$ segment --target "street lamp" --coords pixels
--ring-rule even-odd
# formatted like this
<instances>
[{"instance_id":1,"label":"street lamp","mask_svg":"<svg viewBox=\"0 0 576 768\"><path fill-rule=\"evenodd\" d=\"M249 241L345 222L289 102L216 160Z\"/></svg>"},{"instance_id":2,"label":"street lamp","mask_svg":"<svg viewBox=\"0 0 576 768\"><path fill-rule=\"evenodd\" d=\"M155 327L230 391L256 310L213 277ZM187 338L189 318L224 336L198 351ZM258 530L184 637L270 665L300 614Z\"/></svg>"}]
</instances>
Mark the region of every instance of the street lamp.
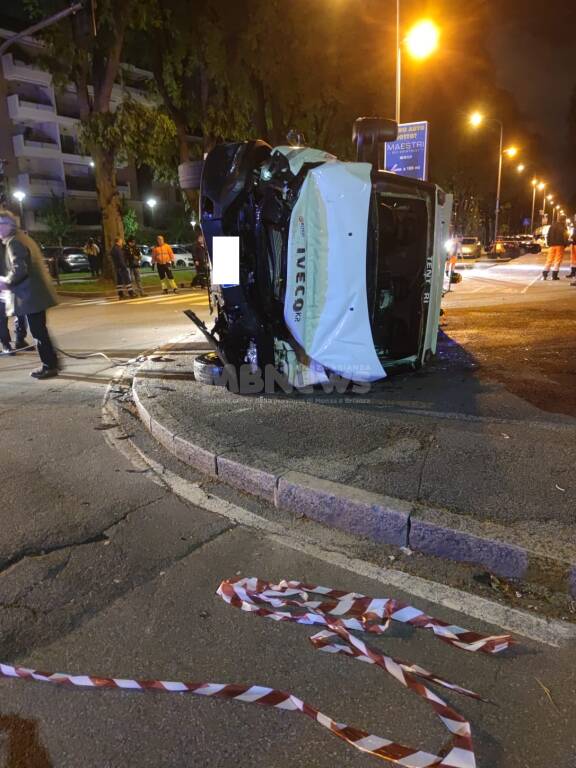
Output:
<instances>
[{"instance_id":1,"label":"street lamp","mask_svg":"<svg viewBox=\"0 0 576 768\"><path fill-rule=\"evenodd\" d=\"M20 225L23 229L24 225L24 215L23 202L26 197L26 193L22 190L18 189L15 189L12 194L13 198L16 199L19 204L20 212Z\"/></svg>"},{"instance_id":2,"label":"street lamp","mask_svg":"<svg viewBox=\"0 0 576 768\"><path fill-rule=\"evenodd\" d=\"M469 120L472 127L477 128L484 122L491 122L495 123L499 126L500 130L497 185L496 196L494 234L494 243L497 239L499 216L502 169L502 161L504 152L503 147L503 138L504 130L502 121L495 118L486 118L480 111L475 111L470 115ZM511 147L505 152L511 157L515 155L517 151L515 147Z\"/></svg>"},{"instance_id":3,"label":"street lamp","mask_svg":"<svg viewBox=\"0 0 576 768\"><path fill-rule=\"evenodd\" d=\"M395 116L396 122L400 125L401 113L401 84L402 62L402 44L405 43L409 54L417 60L422 60L430 56L438 47L440 33L438 27L429 19L421 20L411 28L403 40L401 33L400 0L396 0L396 103Z\"/></svg>"},{"instance_id":4,"label":"street lamp","mask_svg":"<svg viewBox=\"0 0 576 768\"><path fill-rule=\"evenodd\" d=\"M521 163L519 163L516 169L518 173L522 173L525 169L525 165Z\"/></svg>"},{"instance_id":5,"label":"street lamp","mask_svg":"<svg viewBox=\"0 0 576 768\"><path fill-rule=\"evenodd\" d=\"M158 202L156 198L152 197L150 197L146 200L146 204L150 210L151 214L151 224L155 223L154 222L154 211L156 207Z\"/></svg>"},{"instance_id":6,"label":"street lamp","mask_svg":"<svg viewBox=\"0 0 576 768\"><path fill-rule=\"evenodd\" d=\"M530 229L530 233L533 234L534 230L534 221L535 211L536 193L537 189L542 190L545 188L545 184L542 182L538 182L537 178L532 178L531 184L533 189L532 204L531 212Z\"/></svg>"}]
</instances>

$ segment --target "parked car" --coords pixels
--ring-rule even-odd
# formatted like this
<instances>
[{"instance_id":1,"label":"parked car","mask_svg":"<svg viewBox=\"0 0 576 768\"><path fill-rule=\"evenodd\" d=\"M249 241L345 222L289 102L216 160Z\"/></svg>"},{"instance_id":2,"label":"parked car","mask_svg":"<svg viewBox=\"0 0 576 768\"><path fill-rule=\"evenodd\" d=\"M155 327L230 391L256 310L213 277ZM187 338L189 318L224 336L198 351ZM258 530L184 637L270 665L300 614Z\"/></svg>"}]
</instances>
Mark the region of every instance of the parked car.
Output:
<instances>
[{"instance_id":1,"label":"parked car","mask_svg":"<svg viewBox=\"0 0 576 768\"><path fill-rule=\"evenodd\" d=\"M543 248L547 248L547 237L549 229L550 229L550 225L544 225L543 227L539 228L535 231L534 238L535 242L539 244Z\"/></svg>"},{"instance_id":2,"label":"parked car","mask_svg":"<svg viewBox=\"0 0 576 768\"><path fill-rule=\"evenodd\" d=\"M463 258L479 258L482 253L482 244L478 237L464 236L461 239L461 252Z\"/></svg>"},{"instance_id":3,"label":"parked car","mask_svg":"<svg viewBox=\"0 0 576 768\"><path fill-rule=\"evenodd\" d=\"M541 252L542 248L539 242L531 235L519 235L517 237L521 250L525 253L529 253L536 254Z\"/></svg>"},{"instance_id":4,"label":"parked car","mask_svg":"<svg viewBox=\"0 0 576 768\"><path fill-rule=\"evenodd\" d=\"M387 371L399 365L417 367L427 362L436 350L445 261L445 247L453 200L436 185L380 170L378 160L382 141L395 140L397 127L395 122L366 117L354 123L358 162L345 162L324 151L303 146L272 147L262 140L215 145L204 161L201 192L201 221L211 271L214 267L214 237L239 237L239 283L213 286L211 299L217 315L211 332L190 310L185 313L209 339L216 351L196 358L194 370L197 380L214 381L215 370L238 371L246 364L264 371L270 366L282 373L290 386L300 387L327 382L332 374L363 383L385 378Z\"/></svg>"},{"instance_id":5,"label":"parked car","mask_svg":"<svg viewBox=\"0 0 576 768\"><path fill-rule=\"evenodd\" d=\"M67 273L90 271L90 267L88 259L81 246L77 247L65 247L61 249L56 246L49 246L43 248L44 257L48 265L53 264L58 259L59 271Z\"/></svg>"},{"instance_id":6,"label":"parked car","mask_svg":"<svg viewBox=\"0 0 576 768\"><path fill-rule=\"evenodd\" d=\"M176 244L171 246L175 256L175 267L190 268L194 267L194 260L191 249L186 246Z\"/></svg>"},{"instance_id":7,"label":"parked car","mask_svg":"<svg viewBox=\"0 0 576 768\"><path fill-rule=\"evenodd\" d=\"M176 245L171 245L175 258L175 266L179 268L194 268L194 260L191 251L185 246L174 244ZM152 268L152 250L153 246L139 246L142 254L141 265L144 267Z\"/></svg>"},{"instance_id":8,"label":"parked car","mask_svg":"<svg viewBox=\"0 0 576 768\"><path fill-rule=\"evenodd\" d=\"M521 250L518 242L511 238L502 238L498 237L496 243L492 242L489 248L489 253L493 255L497 258L503 258L510 259L519 257L521 254Z\"/></svg>"}]
</instances>

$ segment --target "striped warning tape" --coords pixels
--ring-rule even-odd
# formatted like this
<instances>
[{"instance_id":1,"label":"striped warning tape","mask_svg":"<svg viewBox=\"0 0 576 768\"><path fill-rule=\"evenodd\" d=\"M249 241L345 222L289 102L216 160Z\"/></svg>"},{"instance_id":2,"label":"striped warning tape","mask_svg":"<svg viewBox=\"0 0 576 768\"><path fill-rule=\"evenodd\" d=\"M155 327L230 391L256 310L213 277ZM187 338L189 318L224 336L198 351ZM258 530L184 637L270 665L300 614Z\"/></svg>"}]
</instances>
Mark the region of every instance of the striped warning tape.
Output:
<instances>
[{"instance_id":1,"label":"striped warning tape","mask_svg":"<svg viewBox=\"0 0 576 768\"><path fill-rule=\"evenodd\" d=\"M391 620L430 630L441 640L460 649L495 654L509 647L513 641L509 635L495 636L485 636L428 616L421 610L390 598L372 598L358 593L341 591L317 585L311 585L296 581L282 581L277 585L251 577L222 583L216 592L227 602L246 611L278 621L295 621L302 624L326 624L328 619L339 620L342 626L349 629L378 634L385 632ZM318 595L317 599L310 599L314 595ZM281 608L290 609L281 612Z\"/></svg>"},{"instance_id":2,"label":"striped warning tape","mask_svg":"<svg viewBox=\"0 0 576 768\"><path fill-rule=\"evenodd\" d=\"M409 614L408 607L387 599L376 600L354 593L345 593L321 587L283 581L276 585L253 578L222 582L217 593L229 604L278 621L294 621L307 625L322 624L328 628L311 637L312 644L320 650L332 653L342 653L382 668L402 684L429 702L452 736L449 745L437 755L413 749L334 720L291 693L261 686L244 686L231 684L115 678L45 672L0 663L0 676L50 683L62 686L185 693L260 704L283 710L300 712L362 752L407 768L476 768L470 723L419 680L424 680L475 699L482 699L478 694L452 683L416 665L410 665L369 648L363 641L351 634L350 629L382 633L392 619L431 629L442 639L458 647L495 653L507 647L512 640L507 636L488 638L444 623L426 616L415 608ZM314 594L321 596L322 600L311 600ZM274 610L262 607L269 604Z\"/></svg>"},{"instance_id":3,"label":"striped warning tape","mask_svg":"<svg viewBox=\"0 0 576 768\"><path fill-rule=\"evenodd\" d=\"M428 701L451 735L448 746L438 755L427 753L378 737L318 715L316 719L338 736L357 748L379 758L410 768L441 766L445 768L476 768L470 723L419 680L424 680L476 699L482 699L478 694L447 681L416 665L410 665L376 651L352 634L350 630L382 635L393 620L432 631L439 639L457 648L494 654L508 648L512 642L511 636L485 636L431 617L414 607L389 598L375 598L295 581L282 581L275 585L253 577L222 582L217 592L225 602L248 612L277 621L290 621L307 625L323 625L328 628L311 637L312 644L321 651L345 654L382 668L403 685Z\"/></svg>"}]
</instances>

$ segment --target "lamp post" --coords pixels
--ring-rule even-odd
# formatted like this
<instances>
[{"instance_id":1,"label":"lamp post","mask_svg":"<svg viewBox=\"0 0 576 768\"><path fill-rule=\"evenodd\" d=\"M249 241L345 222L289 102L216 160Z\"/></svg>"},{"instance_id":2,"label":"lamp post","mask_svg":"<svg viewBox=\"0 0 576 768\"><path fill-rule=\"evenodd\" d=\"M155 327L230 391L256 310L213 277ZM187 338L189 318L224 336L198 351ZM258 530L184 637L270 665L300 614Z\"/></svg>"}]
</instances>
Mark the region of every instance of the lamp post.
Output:
<instances>
[{"instance_id":1,"label":"lamp post","mask_svg":"<svg viewBox=\"0 0 576 768\"><path fill-rule=\"evenodd\" d=\"M26 197L26 193L22 190L18 189L15 189L12 194L13 198L16 199L19 204L20 214L20 225L23 230L24 227L24 213L23 202Z\"/></svg>"},{"instance_id":2,"label":"lamp post","mask_svg":"<svg viewBox=\"0 0 576 768\"><path fill-rule=\"evenodd\" d=\"M504 151L503 146L504 127L502 121L495 118L485 118L480 112L476 111L470 115L469 121L472 126L476 128L480 126L485 121L493 122L497 124L500 130L498 170L496 196L494 234L494 242L496 242L498 231L502 170L502 164ZM505 152L512 158L517 152L516 148L512 147Z\"/></svg>"},{"instance_id":3,"label":"lamp post","mask_svg":"<svg viewBox=\"0 0 576 768\"><path fill-rule=\"evenodd\" d=\"M532 178L531 184L533 189L532 202L531 216L530 227L530 233L532 234L534 230L535 202L536 202L536 189L545 189L545 184L542 182L538 182L537 178Z\"/></svg>"},{"instance_id":4,"label":"lamp post","mask_svg":"<svg viewBox=\"0 0 576 768\"><path fill-rule=\"evenodd\" d=\"M411 56L416 59L425 59L435 51L438 46L439 36L439 31L436 25L430 20L422 20L411 28L406 37L402 40L401 27L401 15L400 10L401 0L396 0L396 93L395 116L396 122L400 125L401 115L401 90L402 68L402 46L404 42Z\"/></svg>"},{"instance_id":5,"label":"lamp post","mask_svg":"<svg viewBox=\"0 0 576 768\"><path fill-rule=\"evenodd\" d=\"M154 223L154 211L156 207L158 202L156 198L152 197L150 197L146 200L146 204L150 210L150 217L151 225L155 224Z\"/></svg>"},{"instance_id":6,"label":"lamp post","mask_svg":"<svg viewBox=\"0 0 576 768\"><path fill-rule=\"evenodd\" d=\"M549 194L548 195L544 195L543 200L543 220L546 213L546 203L547 201L551 203L552 205L553 199L553 195Z\"/></svg>"}]
</instances>

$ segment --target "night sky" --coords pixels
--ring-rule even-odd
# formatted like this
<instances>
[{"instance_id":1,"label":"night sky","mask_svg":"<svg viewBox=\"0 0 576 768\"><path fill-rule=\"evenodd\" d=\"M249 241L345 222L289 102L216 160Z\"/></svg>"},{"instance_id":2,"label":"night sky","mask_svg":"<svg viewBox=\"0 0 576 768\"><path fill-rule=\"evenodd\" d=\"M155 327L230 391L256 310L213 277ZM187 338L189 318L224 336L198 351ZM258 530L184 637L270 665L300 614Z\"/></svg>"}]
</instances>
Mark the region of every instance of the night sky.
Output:
<instances>
[{"instance_id":1,"label":"night sky","mask_svg":"<svg viewBox=\"0 0 576 768\"><path fill-rule=\"evenodd\" d=\"M487 5L494 8L494 33L488 46L496 71L499 85L513 93L524 118L528 129L543 136L544 165L549 164L556 183L572 198L576 195L576 167L567 168L566 161L569 144L567 117L571 94L576 87L576 3L572 0L487 0Z\"/></svg>"},{"instance_id":2,"label":"night sky","mask_svg":"<svg viewBox=\"0 0 576 768\"><path fill-rule=\"evenodd\" d=\"M576 0L402 0L404 15L418 17L423 12L438 20L443 31L445 43L460 68L464 57L476 58L492 69L498 86L511 94L520 112L520 124L527 134L540 136L538 155L527 159L532 170L546 177L555 190L562 191L566 203L576 205L576 136L572 140L571 156L567 121L570 98L576 87ZM395 20L395 0L355 0L359 17L372 8L371 24L376 26L385 21L392 36ZM0 12L2 26L22 26L27 14L22 0L17 1ZM443 80L443 96L447 97L452 77L445 78L451 63L438 57L440 70L436 83ZM474 82L462 87L458 99L464 110L473 106ZM382 81L393 81L392 40L389 40L390 57L382 56L389 71ZM522 140L521 131L514 125L509 140ZM330 7L344 7L352 0L337 0ZM433 62L422 71L432 72ZM9 16L21 23L10 24ZM491 104L479 104L488 111ZM407 87L408 100L412 88ZM431 79L427 86L433 87Z\"/></svg>"}]
</instances>

